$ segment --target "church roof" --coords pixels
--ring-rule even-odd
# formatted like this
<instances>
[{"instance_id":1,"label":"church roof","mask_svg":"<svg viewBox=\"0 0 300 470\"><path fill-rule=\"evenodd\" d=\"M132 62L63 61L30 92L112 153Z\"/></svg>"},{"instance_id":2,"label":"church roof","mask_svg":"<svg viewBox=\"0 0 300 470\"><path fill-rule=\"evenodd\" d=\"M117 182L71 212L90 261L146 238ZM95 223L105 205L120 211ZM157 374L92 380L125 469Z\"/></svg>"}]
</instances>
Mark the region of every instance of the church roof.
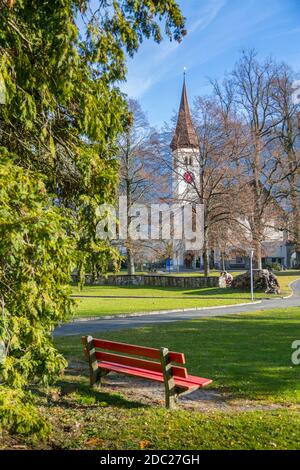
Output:
<instances>
[{"instance_id":1,"label":"church roof","mask_svg":"<svg viewBox=\"0 0 300 470\"><path fill-rule=\"evenodd\" d=\"M199 144L197 134L192 122L189 107L187 96L185 80L184 78L181 100L178 115L177 123L174 135L170 146L172 151L176 150L180 148L198 148Z\"/></svg>"}]
</instances>

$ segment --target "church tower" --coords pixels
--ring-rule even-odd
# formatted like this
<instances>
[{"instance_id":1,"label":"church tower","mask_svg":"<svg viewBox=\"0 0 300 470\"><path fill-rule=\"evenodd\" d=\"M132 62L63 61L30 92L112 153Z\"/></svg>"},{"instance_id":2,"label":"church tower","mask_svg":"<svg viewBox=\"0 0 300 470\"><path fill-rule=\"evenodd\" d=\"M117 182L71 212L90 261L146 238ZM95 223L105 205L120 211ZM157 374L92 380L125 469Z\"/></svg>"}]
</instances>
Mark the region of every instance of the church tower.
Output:
<instances>
[{"instance_id":1,"label":"church tower","mask_svg":"<svg viewBox=\"0 0 300 470\"><path fill-rule=\"evenodd\" d=\"M199 187L200 169L199 146L198 137L191 118L186 89L185 76L184 78L181 99L175 132L170 146L172 151L173 176L172 181L172 195L174 199L189 202L195 198L195 186Z\"/></svg>"},{"instance_id":2,"label":"church tower","mask_svg":"<svg viewBox=\"0 0 300 470\"><path fill-rule=\"evenodd\" d=\"M187 97L186 84L184 75L183 87L175 132L170 145L172 152L172 198L175 203L177 202L182 205L191 203L197 201L197 194L195 188L200 189L200 157L198 136L192 121ZM191 269L196 267L196 261L199 257L200 253L186 251L185 242L174 241L173 246L173 266L174 270L184 268Z\"/></svg>"}]
</instances>

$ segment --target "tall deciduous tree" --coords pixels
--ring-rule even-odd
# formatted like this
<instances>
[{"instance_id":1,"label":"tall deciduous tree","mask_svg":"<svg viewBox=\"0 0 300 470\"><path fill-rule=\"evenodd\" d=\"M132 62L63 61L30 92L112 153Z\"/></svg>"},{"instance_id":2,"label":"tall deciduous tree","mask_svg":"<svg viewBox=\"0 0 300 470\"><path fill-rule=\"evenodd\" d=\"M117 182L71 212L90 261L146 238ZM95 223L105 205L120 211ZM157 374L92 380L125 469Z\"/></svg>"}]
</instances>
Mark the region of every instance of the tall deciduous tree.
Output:
<instances>
[{"instance_id":1,"label":"tall deciduous tree","mask_svg":"<svg viewBox=\"0 0 300 470\"><path fill-rule=\"evenodd\" d=\"M152 143L153 129L150 127L146 117L139 104L136 100L130 99L128 104L131 114L131 118L124 133L120 137L118 143L119 152L118 155L120 163L120 185L119 192L121 196L126 196L127 208L126 220L127 222L127 238L125 244L126 248L127 266L128 274L135 274L135 256L136 252L141 250L141 242L131 239L130 228L131 221L134 217L133 210L137 204L146 204L151 198L151 203L155 201L160 179L159 168L159 163L155 153L155 148Z\"/></svg>"},{"instance_id":2,"label":"tall deciduous tree","mask_svg":"<svg viewBox=\"0 0 300 470\"><path fill-rule=\"evenodd\" d=\"M266 239L267 229L278 229L282 224L279 206L276 211L274 206L276 194L275 188L279 181L278 170L282 163L282 155L278 142L278 130L283 126L284 116L278 109L275 98L283 67L271 59L260 62L255 51L244 51L242 55L230 77L225 80L223 88L215 86L220 99L228 103L227 95L229 90L230 102L234 104L236 113L248 139L248 149L241 161L241 173L248 182L247 192L251 188L249 195L250 206L245 208L245 212L249 225L252 239L251 243L255 253L255 263L257 268L262 268L263 243ZM270 224L270 210L273 206L274 217Z\"/></svg>"},{"instance_id":3,"label":"tall deciduous tree","mask_svg":"<svg viewBox=\"0 0 300 470\"><path fill-rule=\"evenodd\" d=\"M194 112L194 121L197 127L199 142L199 153L197 157L200 169L200 179L194 181L199 181L199 188L195 187L200 201L204 203L204 235L203 258L205 276L209 275L210 265L209 252L218 246L218 234L226 239L230 246L228 233L229 227L239 232L240 224L237 216L240 211L241 199L238 195L239 189L237 181L240 176L239 163L243 153L245 145L243 133L240 125L229 106L223 108L214 95L211 99L196 98ZM221 245L224 240L219 240Z\"/></svg>"},{"instance_id":4,"label":"tall deciduous tree","mask_svg":"<svg viewBox=\"0 0 300 470\"><path fill-rule=\"evenodd\" d=\"M292 70L284 64L278 69L278 74L276 78L273 98L275 111L281 118L281 123L275 131L280 143L279 151L280 153L280 164L278 170L278 181L276 187L276 193L279 200L288 201L285 205L286 209L290 208L291 218L289 229L290 239L295 245L296 261L296 265L300 267L300 152L299 148L300 138L299 117L300 107L299 102L294 99L294 89L293 84L295 76Z\"/></svg>"},{"instance_id":5,"label":"tall deciduous tree","mask_svg":"<svg viewBox=\"0 0 300 470\"><path fill-rule=\"evenodd\" d=\"M263 172L272 172L273 166L270 161L266 165L266 157L268 141L274 136L272 134L274 129L279 123L281 118L277 121L273 111L272 97L276 70L275 64L269 59L263 63L259 63L254 51L245 51L232 74L232 79L235 95L236 104L241 114L241 119L247 124L249 131L249 154L247 160L247 171L252 181L254 198L253 196L254 209L253 207L252 228L253 245L255 252L255 259L257 268L261 269L262 265L262 241L264 237L264 208L267 207L266 200L266 185L262 183Z\"/></svg>"}]
</instances>

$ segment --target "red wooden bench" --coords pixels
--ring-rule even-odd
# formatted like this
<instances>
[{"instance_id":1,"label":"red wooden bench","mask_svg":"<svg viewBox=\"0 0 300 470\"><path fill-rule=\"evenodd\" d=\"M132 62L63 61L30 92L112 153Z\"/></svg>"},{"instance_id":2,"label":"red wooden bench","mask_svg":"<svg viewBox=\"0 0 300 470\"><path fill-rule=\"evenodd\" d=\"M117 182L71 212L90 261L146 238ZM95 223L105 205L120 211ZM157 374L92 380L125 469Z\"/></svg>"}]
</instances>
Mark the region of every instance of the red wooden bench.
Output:
<instances>
[{"instance_id":1,"label":"red wooden bench","mask_svg":"<svg viewBox=\"0 0 300 470\"><path fill-rule=\"evenodd\" d=\"M185 359L184 354L170 351L166 348L157 349L116 342L93 338L92 336L84 336L82 339L84 354L89 363L90 377L90 385L93 386L98 383L101 385L101 378L110 372L114 372L131 376L139 377L163 383L165 387L165 402L167 408L173 408L179 395L185 394L210 384L213 380L189 375L186 368L178 365L185 365Z\"/></svg>"}]
</instances>

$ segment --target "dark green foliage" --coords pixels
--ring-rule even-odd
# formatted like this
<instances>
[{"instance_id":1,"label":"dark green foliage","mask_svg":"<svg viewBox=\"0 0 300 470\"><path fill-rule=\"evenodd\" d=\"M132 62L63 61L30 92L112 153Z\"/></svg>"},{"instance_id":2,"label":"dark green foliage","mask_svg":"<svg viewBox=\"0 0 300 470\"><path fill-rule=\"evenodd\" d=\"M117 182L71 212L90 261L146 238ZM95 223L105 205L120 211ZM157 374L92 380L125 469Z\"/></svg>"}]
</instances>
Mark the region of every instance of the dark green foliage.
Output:
<instances>
[{"instance_id":1,"label":"dark green foliage","mask_svg":"<svg viewBox=\"0 0 300 470\"><path fill-rule=\"evenodd\" d=\"M22 390L26 385L33 382L47 384L53 381L66 365L66 361L53 345L51 333L58 322L64 321L71 312L72 303L67 285L71 268L76 262L74 237L68 235L73 229L67 214L63 215L60 208L53 206L39 174L26 171L13 163L13 159L4 149L0 148L0 309L0 424L10 431L25 434L37 434L42 438L50 429L43 419L39 417L29 393Z\"/></svg>"},{"instance_id":2,"label":"dark green foliage","mask_svg":"<svg viewBox=\"0 0 300 470\"><path fill-rule=\"evenodd\" d=\"M51 332L58 322L64 321L71 312L72 303L68 286L70 268L76 264L74 239L66 235L73 230L69 219L62 215L61 209L53 206L39 175L26 171L3 158L0 160L0 303L1 311L0 334L4 347L3 359L0 371L1 382L14 387L20 387L34 380L46 383L57 377L58 373L65 367L65 361L62 355L58 354L52 343Z\"/></svg>"},{"instance_id":3,"label":"dark green foliage","mask_svg":"<svg viewBox=\"0 0 300 470\"><path fill-rule=\"evenodd\" d=\"M32 404L26 404L25 386L35 381L46 384L54 380L67 363L52 345L51 332L58 322L65 320L72 310L67 286L71 271L76 264L82 275L86 267L95 274L106 269L109 262L116 265L119 260L118 254L104 241L96 239L96 227L99 220L97 209L101 203L114 203L117 181L116 138L128 122L129 118L126 102L116 83L126 77L125 56L134 54L144 37L152 37L157 41L161 40L160 25L165 21L167 35L179 41L184 33L182 17L175 0L115 0L98 0L98 10L91 14L87 0L0 0L0 147L1 151L0 172L0 385L0 419L5 427L13 432L37 432L42 436L48 429L36 414ZM87 32L81 38L76 21L80 15L84 17Z\"/></svg>"},{"instance_id":4,"label":"dark green foliage","mask_svg":"<svg viewBox=\"0 0 300 470\"><path fill-rule=\"evenodd\" d=\"M51 428L45 419L40 416L35 407L33 397L29 394L19 390L15 390L8 387L0 387L0 432L3 428L13 434L19 434L25 436L30 435L36 437L40 440L46 437L49 433Z\"/></svg>"},{"instance_id":5,"label":"dark green foliage","mask_svg":"<svg viewBox=\"0 0 300 470\"><path fill-rule=\"evenodd\" d=\"M79 235L78 248L82 254L80 269L86 267L96 273L105 269L112 258L118 263L118 256L104 241L95 239L95 231L98 219L96 209L102 202L114 202L118 169L115 142L116 138L128 121L127 103L117 86L117 81L126 79L125 55L134 53L144 37L153 37L157 41L161 40L160 24L164 18L167 36L180 40L184 33L182 16L174 0L119 1L103 0L96 2L94 14L90 14L89 2L84 0L26 1L9 2L0 0L0 82L4 79L6 90L6 103L0 106L0 144L16 155L18 163L24 167L36 169L46 176L46 188L59 204L71 209ZM75 20L83 17L86 24L85 34L81 37Z\"/></svg>"}]
</instances>

